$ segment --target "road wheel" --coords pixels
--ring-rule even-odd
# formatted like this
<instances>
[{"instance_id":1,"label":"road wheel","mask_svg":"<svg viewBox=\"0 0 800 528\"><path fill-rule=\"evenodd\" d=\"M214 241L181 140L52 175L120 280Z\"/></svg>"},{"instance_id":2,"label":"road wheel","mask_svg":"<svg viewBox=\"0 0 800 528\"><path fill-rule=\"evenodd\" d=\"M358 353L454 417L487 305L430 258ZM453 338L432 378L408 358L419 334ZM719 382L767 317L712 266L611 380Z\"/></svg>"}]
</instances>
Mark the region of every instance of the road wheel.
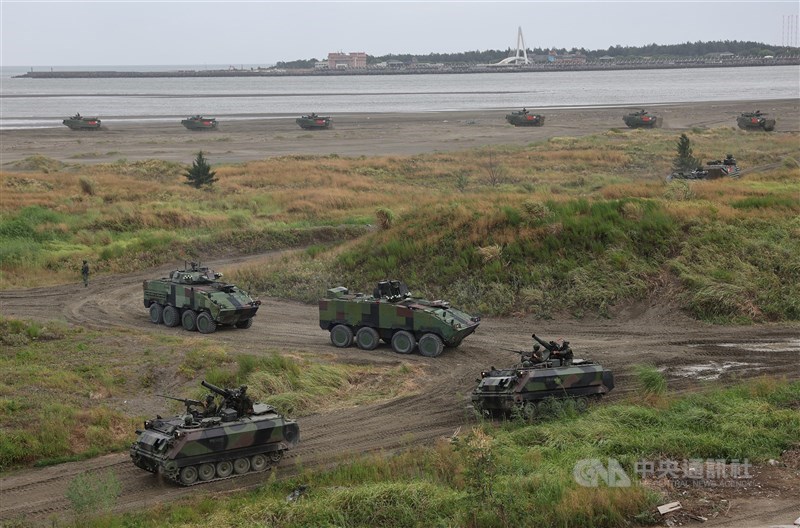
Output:
<instances>
[{"instance_id":1,"label":"road wheel","mask_svg":"<svg viewBox=\"0 0 800 528\"><path fill-rule=\"evenodd\" d=\"M237 474L242 474L246 473L250 470L251 464L249 459L245 458L240 458L235 460L233 464L234 472Z\"/></svg>"},{"instance_id":2,"label":"road wheel","mask_svg":"<svg viewBox=\"0 0 800 528\"><path fill-rule=\"evenodd\" d=\"M580 413L585 412L588 408L589 403L587 398L585 397L579 397L575 399L575 407L576 411Z\"/></svg>"},{"instance_id":3,"label":"road wheel","mask_svg":"<svg viewBox=\"0 0 800 528\"><path fill-rule=\"evenodd\" d=\"M421 355L432 358L438 357L442 352L444 348L443 342L439 336L431 333L425 333L418 342L418 348Z\"/></svg>"},{"instance_id":4,"label":"road wheel","mask_svg":"<svg viewBox=\"0 0 800 528\"><path fill-rule=\"evenodd\" d=\"M168 305L164 307L163 314L163 321L166 326L170 327L174 327L179 325L181 321L180 314L177 308Z\"/></svg>"},{"instance_id":5,"label":"road wheel","mask_svg":"<svg viewBox=\"0 0 800 528\"><path fill-rule=\"evenodd\" d=\"M180 469L179 477L180 483L187 486L193 484L197 481L198 477L198 472L196 467L192 466L188 466Z\"/></svg>"},{"instance_id":6,"label":"road wheel","mask_svg":"<svg viewBox=\"0 0 800 528\"><path fill-rule=\"evenodd\" d=\"M338 324L331 329L330 338L332 343L337 347L344 348L351 346L353 342L353 332L347 325Z\"/></svg>"},{"instance_id":7,"label":"road wheel","mask_svg":"<svg viewBox=\"0 0 800 528\"><path fill-rule=\"evenodd\" d=\"M198 329L200 333L207 334L213 333L216 329L216 324L213 320L208 312L202 312L197 316L196 323Z\"/></svg>"},{"instance_id":8,"label":"road wheel","mask_svg":"<svg viewBox=\"0 0 800 528\"><path fill-rule=\"evenodd\" d=\"M192 331L196 330L196 324L197 314L192 310L188 309L183 312L181 318L181 322L184 329L188 331Z\"/></svg>"},{"instance_id":9,"label":"road wheel","mask_svg":"<svg viewBox=\"0 0 800 528\"><path fill-rule=\"evenodd\" d=\"M216 473L218 477L223 478L229 477L233 472L234 468L232 463L229 461L221 461L216 464Z\"/></svg>"},{"instance_id":10,"label":"road wheel","mask_svg":"<svg viewBox=\"0 0 800 528\"><path fill-rule=\"evenodd\" d=\"M251 327L253 322L253 318L249 318L235 323L235 326L240 329L247 329Z\"/></svg>"},{"instance_id":11,"label":"road wheel","mask_svg":"<svg viewBox=\"0 0 800 528\"><path fill-rule=\"evenodd\" d=\"M364 327L359 329L355 338L357 346L361 349L366 350L374 350L377 346L380 340L379 336L376 330L370 327Z\"/></svg>"},{"instance_id":12,"label":"road wheel","mask_svg":"<svg viewBox=\"0 0 800 528\"><path fill-rule=\"evenodd\" d=\"M399 330L392 336L391 345L394 351L401 354L408 354L412 353L416 345L416 342L414 336L408 332L403 330Z\"/></svg>"},{"instance_id":13,"label":"road wheel","mask_svg":"<svg viewBox=\"0 0 800 528\"><path fill-rule=\"evenodd\" d=\"M268 454L270 461L274 463L278 463L283 457L283 451L281 450L276 450L278 451L273 451Z\"/></svg>"},{"instance_id":14,"label":"road wheel","mask_svg":"<svg viewBox=\"0 0 800 528\"><path fill-rule=\"evenodd\" d=\"M149 314L151 322L155 324L159 324L163 323L163 308L160 304L156 303L152 303L149 308Z\"/></svg>"},{"instance_id":15,"label":"road wheel","mask_svg":"<svg viewBox=\"0 0 800 528\"><path fill-rule=\"evenodd\" d=\"M198 468L198 476L201 481L207 481L212 479L215 475L215 468L213 464L209 463L203 463Z\"/></svg>"},{"instance_id":16,"label":"road wheel","mask_svg":"<svg viewBox=\"0 0 800 528\"><path fill-rule=\"evenodd\" d=\"M262 454L255 454L250 459L250 465L251 469L255 472L259 472L265 470L268 466L268 461L266 457Z\"/></svg>"}]
</instances>

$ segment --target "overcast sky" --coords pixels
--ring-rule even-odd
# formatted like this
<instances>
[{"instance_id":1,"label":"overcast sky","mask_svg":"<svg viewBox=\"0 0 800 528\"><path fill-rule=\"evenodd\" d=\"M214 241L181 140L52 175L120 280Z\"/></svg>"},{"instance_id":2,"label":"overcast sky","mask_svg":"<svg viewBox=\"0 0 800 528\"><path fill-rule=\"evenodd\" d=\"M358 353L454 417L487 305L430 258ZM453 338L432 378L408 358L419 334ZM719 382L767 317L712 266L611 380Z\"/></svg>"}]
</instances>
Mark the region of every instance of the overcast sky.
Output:
<instances>
[{"instance_id":1,"label":"overcast sky","mask_svg":"<svg viewBox=\"0 0 800 528\"><path fill-rule=\"evenodd\" d=\"M784 40L784 18L800 13L800 1L779 2L603 2L147 2L20 2L0 0L1 38L0 63L4 66L132 65L272 64L296 59L325 58L330 51L363 51L369 54L451 52L516 47L517 27L521 25L527 47L604 49L614 45L670 44L701 40L752 40L780 46Z\"/></svg>"}]
</instances>

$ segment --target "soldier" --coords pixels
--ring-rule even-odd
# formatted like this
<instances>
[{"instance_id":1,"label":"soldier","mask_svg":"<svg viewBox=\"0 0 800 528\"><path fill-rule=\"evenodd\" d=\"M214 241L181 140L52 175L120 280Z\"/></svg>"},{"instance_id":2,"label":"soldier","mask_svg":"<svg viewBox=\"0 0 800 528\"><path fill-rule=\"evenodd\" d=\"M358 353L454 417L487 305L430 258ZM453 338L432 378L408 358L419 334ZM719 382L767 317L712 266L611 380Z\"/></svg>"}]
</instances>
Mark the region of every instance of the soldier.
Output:
<instances>
[{"instance_id":1,"label":"soldier","mask_svg":"<svg viewBox=\"0 0 800 528\"><path fill-rule=\"evenodd\" d=\"M82 268L81 269L81 273L83 281L85 287L88 287L89 273L89 266L87 260L83 260Z\"/></svg>"},{"instance_id":2,"label":"soldier","mask_svg":"<svg viewBox=\"0 0 800 528\"><path fill-rule=\"evenodd\" d=\"M208 417L215 416L218 409L216 403L215 403L213 394L207 394L205 399L203 416Z\"/></svg>"}]
</instances>

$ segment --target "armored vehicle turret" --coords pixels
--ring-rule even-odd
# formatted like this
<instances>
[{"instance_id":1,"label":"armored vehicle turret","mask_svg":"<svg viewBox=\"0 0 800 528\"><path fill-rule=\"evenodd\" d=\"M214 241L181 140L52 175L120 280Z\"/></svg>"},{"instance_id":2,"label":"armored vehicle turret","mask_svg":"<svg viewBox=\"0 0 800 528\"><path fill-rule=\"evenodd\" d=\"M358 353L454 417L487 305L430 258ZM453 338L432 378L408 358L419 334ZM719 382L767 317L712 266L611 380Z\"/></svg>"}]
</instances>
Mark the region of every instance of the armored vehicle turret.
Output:
<instances>
[{"instance_id":1,"label":"armored vehicle turret","mask_svg":"<svg viewBox=\"0 0 800 528\"><path fill-rule=\"evenodd\" d=\"M186 403L186 413L169 418L158 417L144 422L144 430L136 430L137 438L130 448L130 455L135 465L147 471L162 475L183 486L187 486L266 470L273 463L279 462L285 451L296 446L299 440L299 428L296 422L281 415L270 405L254 402L247 395L246 385L234 389L217 387L203 380L202 385L214 393L207 396L204 403L196 400L172 398Z\"/></svg>"},{"instance_id":2,"label":"armored vehicle turret","mask_svg":"<svg viewBox=\"0 0 800 528\"><path fill-rule=\"evenodd\" d=\"M217 130L217 122L215 118L207 118L199 115L195 115L181 121L182 125L189 130Z\"/></svg>"},{"instance_id":3,"label":"armored vehicle turret","mask_svg":"<svg viewBox=\"0 0 800 528\"><path fill-rule=\"evenodd\" d=\"M516 111L506 115L505 118L509 123L515 126L543 126L545 121L545 116L540 114L535 114L529 113L527 109L524 107L522 111Z\"/></svg>"},{"instance_id":4,"label":"armored vehicle turret","mask_svg":"<svg viewBox=\"0 0 800 528\"><path fill-rule=\"evenodd\" d=\"M349 347L354 341L359 348L373 351L378 345L380 340L390 344L395 353L410 354L417 348L422 355L429 357L438 357L445 347L456 347L478 327L480 319L450 306L448 302L440 300L432 301L413 297L404 283L394 280L384 280L379 282L371 295L360 293L350 294L346 287L329 288L325 297L319 301L320 328L330 332L331 342L338 347Z\"/></svg>"},{"instance_id":5,"label":"armored vehicle turret","mask_svg":"<svg viewBox=\"0 0 800 528\"><path fill-rule=\"evenodd\" d=\"M77 114L64 120L61 122L72 130L95 130L101 128L101 120L96 117L85 117L80 115L80 113L75 113Z\"/></svg>"},{"instance_id":6,"label":"armored vehicle turret","mask_svg":"<svg viewBox=\"0 0 800 528\"><path fill-rule=\"evenodd\" d=\"M766 113L761 113L758 109L754 112L746 112L741 114L737 119L737 126L742 129L756 130L773 131L775 127L776 121L774 118L768 118Z\"/></svg>"},{"instance_id":7,"label":"armored vehicle turret","mask_svg":"<svg viewBox=\"0 0 800 528\"><path fill-rule=\"evenodd\" d=\"M623 120L626 125L631 128L660 128L662 124L662 118L658 116L648 114L646 110L643 109L623 116Z\"/></svg>"},{"instance_id":8,"label":"armored vehicle turret","mask_svg":"<svg viewBox=\"0 0 800 528\"><path fill-rule=\"evenodd\" d=\"M481 378L471 397L474 408L484 414L504 414L517 410L528 416L533 416L553 400L572 401L578 410L585 409L590 400L598 400L614 388L614 379L611 371L590 360L574 358L569 342L565 341L560 345L553 341L547 342L532 334L536 342L531 353L521 352L521 362L515 366L499 369L492 367L481 373Z\"/></svg>"},{"instance_id":9,"label":"armored vehicle turret","mask_svg":"<svg viewBox=\"0 0 800 528\"><path fill-rule=\"evenodd\" d=\"M302 116L296 119L296 123L303 129L327 129L332 127L332 121L330 117L325 116L325 117L313 113L311 114Z\"/></svg>"},{"instance_id":10,"label":"armored vehicle turret","mask_svg":"<svg viewBox=\"0 0 800 528\"><path fill-rule=\"evenodd\" d=\"M149 311L151 322L157 324L162 323L170 327L181 325L187 330L191 331L196 329L202 333L213 333L219 325L232 325L244 329L249 328L262 301L252 299L247 293L233 285L220 281L222 274L193 262L182 270L176 270L170 273L168 277L143 281L144 305Z\"/></svg>"}]
</instances>

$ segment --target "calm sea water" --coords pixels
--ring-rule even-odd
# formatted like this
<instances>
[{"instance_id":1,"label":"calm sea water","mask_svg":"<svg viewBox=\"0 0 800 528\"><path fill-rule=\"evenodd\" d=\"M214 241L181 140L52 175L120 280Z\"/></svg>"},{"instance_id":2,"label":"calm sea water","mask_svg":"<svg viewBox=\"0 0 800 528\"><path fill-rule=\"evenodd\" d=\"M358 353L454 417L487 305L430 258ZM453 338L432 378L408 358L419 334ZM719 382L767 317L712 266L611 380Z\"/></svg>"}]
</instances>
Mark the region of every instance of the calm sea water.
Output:
<instances>
[{"instance_id":1,"label":"calm sea water","mask_svg":"<svg viewBox=\"0 0 800 528\"><path fill-rule=\"evenodd\" d=\"M98 116L108 123L151 120L169 121L195 113L225 119L243 119L280 114L299 114L313 111L320 114L447 111L522 107L535 108L583 106L651 105L663 103L738 100L759 100L800 98L800 66L623 71L615 72L553 72L420 75L252 78L18 79L12 76L26 72L25 68L0 68L0 128L60 127L63 118L76 112ZM198 69L195 65L163 69ZM129 67L126 69L153 70L157 68Z\"/></svg>"}]
</instances>

